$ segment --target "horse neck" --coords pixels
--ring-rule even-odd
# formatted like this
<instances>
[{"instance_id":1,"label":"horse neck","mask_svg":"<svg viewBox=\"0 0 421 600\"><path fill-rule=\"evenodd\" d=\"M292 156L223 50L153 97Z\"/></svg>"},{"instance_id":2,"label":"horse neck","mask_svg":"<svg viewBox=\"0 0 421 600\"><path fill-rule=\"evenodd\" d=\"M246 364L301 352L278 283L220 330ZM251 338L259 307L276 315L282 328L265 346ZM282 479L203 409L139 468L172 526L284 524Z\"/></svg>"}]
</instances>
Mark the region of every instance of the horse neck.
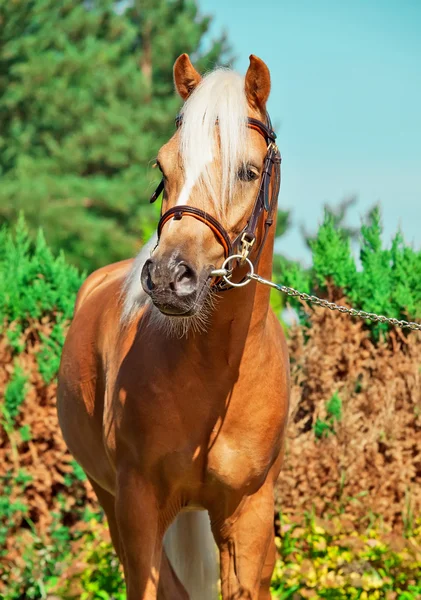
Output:
<instances>
[{"instance_id":1,"label":"horse neck","mask_svg":"<svg viewBox=\"0 0 421 600\"><path fill-rule=\"evenodd\" d=\"M259 283L253 281L246 286L223 292L212 317L210 326L208 331L201 341L207 343L219 338L226 341L232 336L247 338L259 338L266 326L269 312L270 288ZM273 225L265 244L258 263L255 268L256 272L266 279L271 279L273 258L273 249L275 226Z\"/></svg>"}]
</instances>

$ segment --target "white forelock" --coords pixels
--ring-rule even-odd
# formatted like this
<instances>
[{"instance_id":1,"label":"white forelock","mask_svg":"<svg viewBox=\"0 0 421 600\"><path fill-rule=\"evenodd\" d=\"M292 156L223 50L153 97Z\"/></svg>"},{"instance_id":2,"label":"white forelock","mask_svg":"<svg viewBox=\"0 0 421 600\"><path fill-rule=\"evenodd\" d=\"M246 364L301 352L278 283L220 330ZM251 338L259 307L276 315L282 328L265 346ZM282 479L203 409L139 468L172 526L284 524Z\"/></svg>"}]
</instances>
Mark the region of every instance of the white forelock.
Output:
<instances>
[{"instance_id":1,"label":"white forelock","mask_svg":"<svg viewBox=\"0 0 421 600\"><path fill-rule=\"evenodd\" d=\"M244 86L244 77L231 70L219 68L206 75L185 103L181 111L183 118L180 134L180 150L185 173L185 184L178 203L186 203L187 197L195 185L203 186L210 193L217 209L222 209L231 200L238 171L244 161L247 130L247 104ZM210 173L210 164L219 155L220 165L217 178Z\"/></svg>"}]
</instances>

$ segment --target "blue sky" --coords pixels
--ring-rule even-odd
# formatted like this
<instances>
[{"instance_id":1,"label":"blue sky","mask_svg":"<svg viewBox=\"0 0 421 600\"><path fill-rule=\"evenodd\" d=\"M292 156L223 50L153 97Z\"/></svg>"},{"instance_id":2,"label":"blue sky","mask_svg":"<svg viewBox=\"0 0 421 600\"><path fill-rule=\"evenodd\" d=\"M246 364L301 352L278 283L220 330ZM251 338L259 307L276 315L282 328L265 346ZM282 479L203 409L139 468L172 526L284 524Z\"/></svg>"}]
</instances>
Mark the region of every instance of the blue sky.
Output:
<instances>
[{"instance_id":1,"label":"blue sky","mask_svg":"<svg viewBox=\"0 0 421 600\"><path fill-rule=\"evenodd\" d=\"M333 204L350 195L357 195L359 201L349 214L351 224L359 224L363 214L376 202L381 202L386 242L401 227L407 240L419 248L421 238L421 0L264 0L258 1L198 0L202 13L215 15L212 32L226 30L237 59L234 66L245 74L249 54L253 53L265 60L271 70L272 86L269 110L276 129L283 158L280 206L292 209L294 228L280 241L280 249L290 257L308 261L310 256L303 243L299 231L300 223L312 232L321 220L325 201Z\"/></svg>"}]
</instances>

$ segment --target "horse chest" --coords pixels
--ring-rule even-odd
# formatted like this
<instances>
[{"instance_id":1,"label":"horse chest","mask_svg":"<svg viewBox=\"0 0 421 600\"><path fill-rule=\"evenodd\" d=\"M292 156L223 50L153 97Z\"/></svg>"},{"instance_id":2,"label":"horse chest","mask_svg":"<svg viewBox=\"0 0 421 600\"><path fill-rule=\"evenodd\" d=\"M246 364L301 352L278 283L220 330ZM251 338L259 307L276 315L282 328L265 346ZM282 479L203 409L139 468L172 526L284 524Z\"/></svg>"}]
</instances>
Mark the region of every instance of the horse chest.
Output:
<instances>
[{"instance_id":1,"label":"horse chest","mask_svg":"<svg viewBox=\"0 0 421 600\"><path fill-rule=\"evenodd\" d=\"M143 368L130 372L132 379L120 376L117 388L119 392L118 403L121 407L121 416L118 435L136 458L141 473L154 474L154 478L165 483L165 490L185 490L187 494L206 494L226 490L246 491L250 493L264 482L269 470L279 454L285 418L279 382L269 376L260 387L258 394L251 394L252 382L237 379L233 393L233 377L218 377L216 382L206 380L202 375L197 378L193 371L184 376L179 370L175 371L171 386L161 387L157 377L148 377L145 367L145 362L139 361ZM120 397L123 390L127 390L126 398Z\"/></svg>"}]
</instances>

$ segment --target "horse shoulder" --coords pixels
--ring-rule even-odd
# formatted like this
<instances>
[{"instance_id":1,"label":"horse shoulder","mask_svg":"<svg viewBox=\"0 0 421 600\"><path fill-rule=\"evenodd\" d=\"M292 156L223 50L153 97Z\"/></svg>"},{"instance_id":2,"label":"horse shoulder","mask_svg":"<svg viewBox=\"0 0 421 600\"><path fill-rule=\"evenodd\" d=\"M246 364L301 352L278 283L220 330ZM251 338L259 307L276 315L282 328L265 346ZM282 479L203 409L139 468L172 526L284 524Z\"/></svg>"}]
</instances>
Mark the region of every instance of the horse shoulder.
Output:
<instances>
[{"instance_id":1,"label":"horse shoulder","mask_svg":"<svg viewBox=\"0 0 421 600\"><path fill-rule=\"evenodd\" d=\"M102 362L101 358L118 334L120 296L125 277L130 267L131 261L126 260L103 267L89 275L82 285L77 295L73 319L68 330L62 354L59 380L70 379L79 385L84 381L95 380L99 376Z\"/></svg>"},{"instance_id":2,"label":"horse shoulder","mask_svg":"<svg viewBox=\"0 0 421 600\"><path fill-rule=\"evenodd\" d=\"M127 259L100 268L91 273L84 281L77 294L74 313L76 314L77 312L85 302L92 292L104 284L107 284L126 273L134 260L132 259Z\"/></svg>"},{"instance_id":3,"label":"horse shoulder","mask_svg":"<svg viewBox=\"0 0 421 600\"><path fill-rule=\"evenodd\" d=\"M57 402L58 414L63 436L69 449L88 474L106 489L112 489L113 472L104 441L104 431L106 416L105 362L107 353L116 345L112 343L118 334L120 295L125 276L130 267L131 261L122 261L102 268L89 275L78 292L73 320L68 331L62 353L58 379Z\"/></svg>"}]
</instances>

